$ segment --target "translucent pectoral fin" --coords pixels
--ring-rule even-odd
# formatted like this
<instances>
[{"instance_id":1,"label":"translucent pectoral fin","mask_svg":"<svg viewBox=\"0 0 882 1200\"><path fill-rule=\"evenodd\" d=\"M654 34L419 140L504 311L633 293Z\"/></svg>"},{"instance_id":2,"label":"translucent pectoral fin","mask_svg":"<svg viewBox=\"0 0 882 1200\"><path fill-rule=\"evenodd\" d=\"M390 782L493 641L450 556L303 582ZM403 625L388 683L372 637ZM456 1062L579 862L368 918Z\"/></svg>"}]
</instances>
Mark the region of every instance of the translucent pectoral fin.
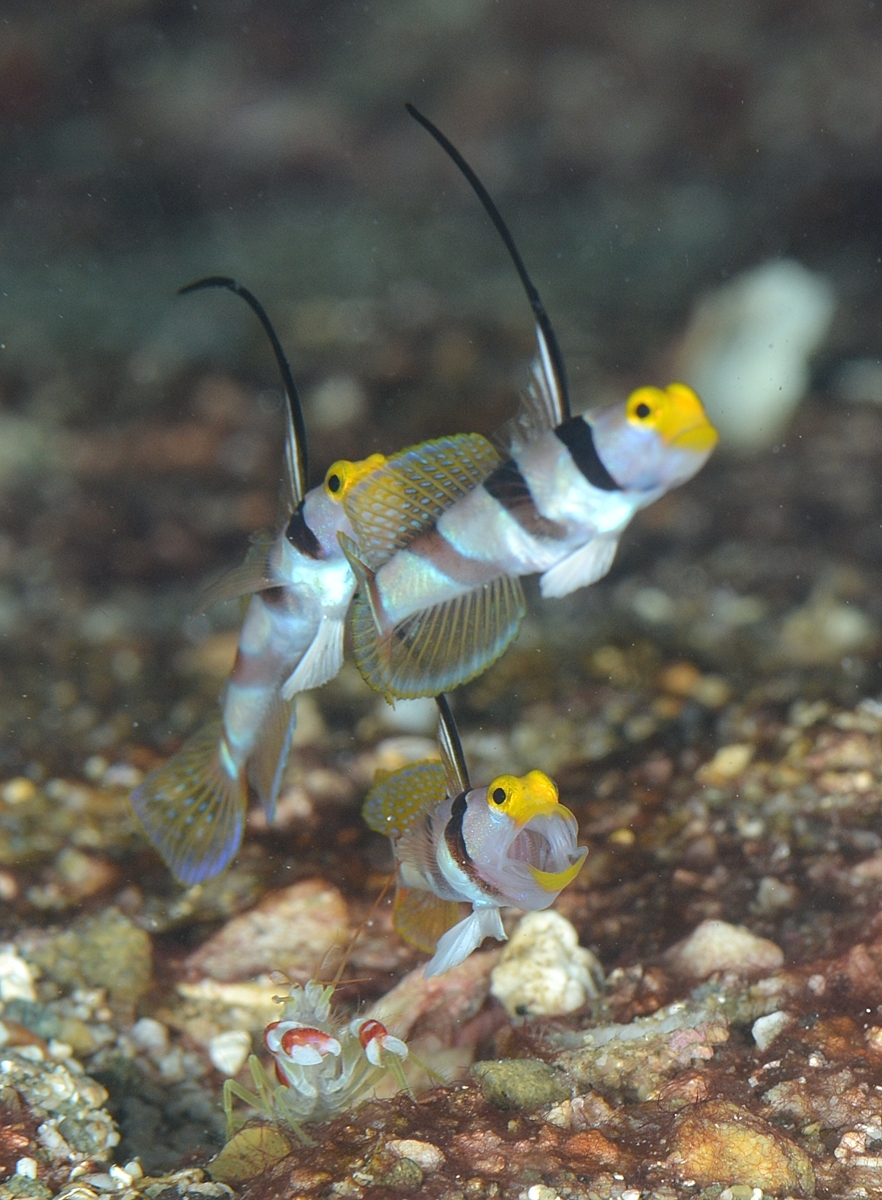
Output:
<instances>
[{"instance_id":1,"label":"translucent pectoral fin","mask_svg":"<svg viewBox=\"0 0 882 1200\"><path fill-rule=\"evenodd\" d=\"M421 812L444 801L447 795L444 767L439 762L423 762L401 768L377 782L367 795L362 811L362 816L369 828L388 837L398 837L408 829Z\"/></svg>"},{"instance_id":2,"label":"translucent pectoral fin","mask_svg":"<svg viewBox=\"0 0 882 1200\"><path fill-rule=\"evenodd\" d=\"M296 668L282 686L281 697L288 702L298 693L321 685L337 675L342 665L344 625L343 619L324 616L320 621L315 637Z\"/></svg>"},{"instance_id":3,"label":"translucent pectoral fin","mask_svg":"<svg viewBox=\"0 0 882 1200\"><path fill-rule=\"evenodd\" d=\"M587 848L582 847L578 858L579 859L568 868L558 872L549 872L543 871L533 866L529 866L530 872L534 879L544 891L551 893L557 893L574 881L580 872L587 853Z\"/></svg>"},{"instance_id":4,"label":"translucent pectoral fin","mask_svg":"<svg viewBox=\"0 0 882 1200\"><path fill-rule=\"evenodd\" d=\"M261 536L250 549L245 560L241 565L223 573L204 587L199 596L195 612L202 613L222 603L279 586L280 580L276 578L269 561L272 542L270 538Z\"/></svg>"},{"instance_id":5,"label":"translucent pectoral fin","mask_svg":"<svg viewBox=\"0 0 882 1200\"><path fill-rule=\"evenodd\" d=\"M256 791L268 822L272 821L275 814L276 804L290 750L291 742L296 724L296 696L287 701L280 695L276 694L262 723L261 737L248 761L247 768L248 779Z\"/></svg>"},{"instance_id":6,"label":"translucent pectoral fin","mask_svg":"<svg viewBox=\"0 0 882 1200\"><path fill-rule=\"evenodd\" d=\"M463 434L438 439L420 444L396 455L349 490L343 502L356 535L356 541L366 562L375 570L422 531L432 526L442 513L479 484L500 464L499 455L488 440L477 434Z\"/></svg>"},{"instance_id":7,"label":"translucent pectoral fin","mask_svg":"<svg viewBox=\"0 0 882 1200\"><path fill-rule=\"evenodd\" d=\"M459 920L460 906L456 901L446 901L436 896L433 892L399 886L396 896L393 920L395 930L409 944L426 953L432 953L439 941Z\"/></svg>"},{"instance_id":8,"label":"translucent pectoral fin","mask_svg":"<svg viewBox=\"0 0 882 1200\"><path fill-rule=\"evenodd\" d=\"M357 665L368 684L388 697L411 698L434 695L455 688L480 674L505 651L516 635L525 611L523 592L518 579L501 576L476 589L443 603L421 610L402 621L387 635L380 635L370 601L360 594L356 599L351 616L354 652Z\"/></svg>"},{"instance_id":9,"label":"translucent pectoral fin","mask_svg":"<svg viewBox=\"0 0 882 1200\"><path fill-rule=\"evenodd\" d=\"M439 975L462 962L489 937L503 941L507 939L498 908L494 906L481 906L475 908L472 914L451 928L439 939L434 956L426 966L424 972L426 977Z\"/></svg>"},{"instance_id":10,"label":"translucent pectoral fin","mask_svg":"<svg viewBox=\"0 0 882 1200\"><path fill-rule=\"evenodd\" d=\"M152 772L132 794L131 803L149 838L176 878L184 884L201 883L222 871L238 851L242 837L247 799L242 778L229 772L221 762L222 723L219 718L201 729L163 766Z\"/></svg>"},{"instance_id":11,"label":"translucent pectoral fin","mask_svg":"<svg viewBox=\"0 0 882 1200\"><path fill-rule=\"evenodd\" d=\"M572 554L545 572L540 579L541 594L547 598L557 598L567 595L581 587L589 586L607 574L611 567L618 545L618 537L613 535L598 535Z\"/></svg>"}]
</instances>

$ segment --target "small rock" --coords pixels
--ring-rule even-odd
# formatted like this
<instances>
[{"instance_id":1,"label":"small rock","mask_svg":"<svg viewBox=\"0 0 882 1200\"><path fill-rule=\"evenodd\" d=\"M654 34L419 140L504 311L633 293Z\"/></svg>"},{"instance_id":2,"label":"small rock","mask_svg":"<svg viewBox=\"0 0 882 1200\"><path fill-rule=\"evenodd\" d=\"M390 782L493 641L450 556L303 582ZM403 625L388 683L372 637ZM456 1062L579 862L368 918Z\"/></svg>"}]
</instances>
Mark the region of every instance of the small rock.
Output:
<instances>
[{"instance_id":1,"label":"small rock","mask_svg":"<svg viewBox=\"0 0 882 1200\"><path fill-rule=\"evenodd\" d=\"M149 935L116 909L110 908L94 916L83 919L66 931L55 934L36 933L21 944L27 957L60 985L93 988L106 988L111 1006L120 1014L131 1014L138 1000L150 987L152 975L152 947Z\"/></svg>"},{"instance_id":2,"label":"small rock","mask_svg":"<svg viewBox=\"0 0 882 1200\"><path fill-rule=\"evenodd\" d=\"M755 1043L760 1051L765 1051L778 1036L782 1032L792 1024L794 1019L791 1015L783 1011L776 1011L759 1018L753 1023L752 1032Z\"/></svg>"},{"instance_id":3,"label":"small rock","mask_svg":"<svg viewBox=\"0 0 882 1200\"><path fill-rule=\"evenodd\" d=\"M491 993L502 1002L511 1016L560 1015L573 1012L598 995L598 985L603 980L602 969L594 954L578 945L578 934L570 922L552 909L528 913L519 922L503 951L500 961L491 974Z\"/></svg>"},{"instance_id":4,"label":"small rock","mask_svg":"<svg viewBox=\"0 0 882 1200\"><path fill-rule=\"evenodd\" d=\"M138 1050L152 1057L160 1057L167 1052L169 1045L169 1032L167 1026L153 1018L143 1017L136 1022L130 1033L130 1037Z\"/></svg>"},{"instance_id":5,"label":"small rock","mask_svg":"<svg viewBox=\"0 0 882 1200\"><path fill-rule=\"evenodd\" d=\"M270 894L254 909L229 921L186 961L190 970L219 981L244 980L272 970L283 972L292 981L306 981L314 976L328 950L334 946L345 944L349 931L348 908L339 891L322 879L310 879Z\"/></svg>"},{"instance_id":6,"label":"small rock","mask_svg":"<svg viewBox=\"0 0 882 1200\"><path fill-rule=\"evenodd\" d=\"M488 1102L502 1109L534 1109L543 1105L562 1101L570 1095L571 1088L560 1072L541 1060L525 1058L477 1062L471 1068L471 1074L480 1080L483 1093Z\"/></svg>"},{"instance_id":7,"label":"small rock","mask_svg":"<svg viewBox=\"0 0 882 1200\"><path fill-rule=\"evenodd\" d=\"M780 969L785 958L780 948L769 940L758 937L742 926L735 926L723 921L714 919L702 922L687 938L670 949L665 956L667 965L675 974L694 980L703 980L716 972L727 971L747 977L759 977Z\"/></svg>"},{"instance_id":8,"label":"small rock","mask_svg":"<svg viewBox=\"0 0 882 1200\"><path fill-rule=\"evenodd\" d=\"M220 1033L211 1038L208 1044L209 1059L217 1070L230 1077L235 1076L243 1066L251 1050L251 1036L244 1030L229 1030Z\"/></svg>"},{"instance_id":9,"label":"small rock","mask_svg":"<svg viewBox=\"0 0 882 1200\"><path fill-rule=\"evenodd\" d=\"M561 1051L554 1061L577 1086L578 1091L601 1090L608 1096L634 1095L642 1101L656 1095L667 1081L687 1068L701 1067L714 1057L714 1047L725 1043L729 1036L727 1019L719 1004L709 999L674 1003L648 1016L636 1018L629 1023L594 1026L574 1036L582 1044L576 1049Z\"/></svg>"},{"instance_id":10,"label":"small rock","mask_svg":"<svg viewBox=\"0 0 882 1200\"><path fill-rule=\"evenodd\" d=\"M25 777L15 777L4 784L0 793L0 798L4 803L12 806L23 803L34 798L37 794L37 788L33 781Z\"/></svg>"},{"instance_id":11,"label":"small rock","mask_svg":"<svg viewBox=\"0 0 882 1200\"><path fill-rule=\"evenodd\" d=\"M620 1148L602 1134L599 1130L592 1129L574 1135L567 1139L562 1148L569 1157L582 1160L592 1160L599 1165L615 1168L622 1166L624 1156Z\"/></svg>"},{"instance_id":12,"label":"small rock","mask_svg":"<svg viewBox=\"0 0 882 1200\"><path fill-rule=\"evenodd\" d=\"M800 1194L813 1196L815 1187L814 1173L810 1162L802 1150L774 1126L734 1103L717 1100L704 1103L686 1111L677 1119L672 1138L668 1164L676 1168L682 1179L694 1180L701 1188L722 1181L759 1188L774 1195Z\"/></svg>"},{"instance_id":13,"label":"small rock","mask_svg":"<svg viewBox=\"0 0 882 1200\"><path fill-rule=\"evenodd\" d=\"M443 1152L437 1146L432 1143L415 1139L390 1139L385 1146L386 1150L398 1158L404 1158L409 1159L415 1163L425 1172L431 1172L440 1168L446 1160Z\"/></svg>"},{"instance_id":14,"label":"small rock","mask_svg":"<svg viewBox=\"0 0 882 1200\"><path fill-rule=\"evenodd\" d=\"M4 1004L14 1000L35 1001L36 995L32 970L28 963L17 954L14 949L0 950L0 1001Z\"/></svg>"},{"instance_id":15,"label":"small rock","mask_svg":"<svg viewBox=\"0 0 882 1200\"><path fill-rule=\"evenodd\" d=\"M724 746L718 749L712 760L700 768L696 775L697 781L702 784L714 786L721 786L740 776L748 766L754 754L754 748L748 744L737 743Z\"/></svg>"},{"instance_id":16,"label":"small rock","mask_svg":"<svg viewBox=\"0 0 882 1200\"><path fill-rule=\"evenodd\" d=\"M246 1127L234 1134L221 1151L210 1163L207 1168L213 1181L230 1184L245 1183L263 1174L291 1152L291 1145L277 1127L265 1123Z\"/></svg>"},{"instance_id":17,"label":"small rock","mask_svg":"<svg viewBox=\"0 0 882 1200\"><path fill-rule=\"evenodd\" d=\"M405 1157L396 1160L383 1175L375 1180L376 1186L388 1188L411 1194L422 1185L424 1176L421 1167L412 1159Z\"/></svg>"}]
</instances>

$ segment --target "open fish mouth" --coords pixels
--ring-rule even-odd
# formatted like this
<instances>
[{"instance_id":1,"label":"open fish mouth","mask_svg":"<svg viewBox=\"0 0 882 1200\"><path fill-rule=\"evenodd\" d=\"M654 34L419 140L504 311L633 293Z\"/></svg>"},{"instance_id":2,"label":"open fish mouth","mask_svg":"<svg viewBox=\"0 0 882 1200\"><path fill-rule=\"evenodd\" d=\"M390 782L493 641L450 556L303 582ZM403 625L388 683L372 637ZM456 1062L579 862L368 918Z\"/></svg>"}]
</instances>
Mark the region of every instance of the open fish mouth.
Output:
<instances>
[{"instance_id":1,"label":"open fish mouth","mask_svg":"<svg viewBox=\"0 0 882 1200\"><path fill-rule=\"evenodd\" d=\"M559 805L559 810L552 815L537 816L528 822L518 833L508 851L509 858L527 864L531 870L546 873L556 873L568 870L579 856L579 849L576 842L577 828L575 818L568 810Z\"/></svg>"}]
</instances>

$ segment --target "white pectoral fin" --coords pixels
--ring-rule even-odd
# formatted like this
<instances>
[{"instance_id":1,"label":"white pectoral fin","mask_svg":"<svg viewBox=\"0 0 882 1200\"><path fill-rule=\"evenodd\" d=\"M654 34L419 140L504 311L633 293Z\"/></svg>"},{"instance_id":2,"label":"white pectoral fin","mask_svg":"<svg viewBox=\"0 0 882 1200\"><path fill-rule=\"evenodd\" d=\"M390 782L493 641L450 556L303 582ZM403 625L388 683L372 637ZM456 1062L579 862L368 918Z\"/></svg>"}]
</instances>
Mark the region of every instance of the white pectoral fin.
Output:
<instances>
[{"instance_id":1,"label":"white pectoral fin","mask_svg":"<svg viewBox=\"0 0 882 1200\"><path fill-rule=\"evenodd\" d=\"M287 701L276 693L261 726L261 736L248 761L247 774L249 781L256 790L268 822L273 820L277 800L289 755L291 743L296 724L296 696Z\"/></svg>"},{"instance_id":2,"label":"white pectoral fin","mask_svg":"<svg viewBox=\"0 0 882 1200\"><path fill-rule=\"evenodd\" d=\"M320 686L335 676L342 667L344 627L343 618L324 616L320 621L315 637L296 668L281 687L281 697L288 701L299 692Z\"/></svg>"},{"instance_id":3,"label":"white pectoral fin","mask_svg":"<svg viewBox=\"0 0 882 1200\"><path fill-rule=\"evenodd\" d=\"M541 596L548 598L561 598L580 588L594 583L607 574L612 564L618 545L618 536L614 534L602 534L594 537L584 545L545 572L540 579Z\"/></svg>"},{"instance_id":4,"label":"white pectoral fin","mask_svg":"<svg viewBox=\"0 0 882 1200\"><path fill-rule=\"evenodd\" d=\"M503 927L498 906L477 906L469 916L452 927L439 939L435 954L426 966L424 973L426 977L442 974L462 962L489 937L502 941L507 940L507 936Z\"/></svg>"}]
</instances>

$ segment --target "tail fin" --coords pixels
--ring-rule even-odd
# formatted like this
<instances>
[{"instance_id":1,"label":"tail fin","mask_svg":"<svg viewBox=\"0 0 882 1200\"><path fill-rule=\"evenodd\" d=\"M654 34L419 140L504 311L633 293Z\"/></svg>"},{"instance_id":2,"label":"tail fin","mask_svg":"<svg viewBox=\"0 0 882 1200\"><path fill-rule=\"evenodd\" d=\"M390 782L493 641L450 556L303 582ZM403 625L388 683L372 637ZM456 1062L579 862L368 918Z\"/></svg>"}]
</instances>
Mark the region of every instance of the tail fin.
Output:
<instances>
[{"instance_id":1,"label":"tail fin","mask_svg":"<svg viewBox=\"0 0 882 1200\"><path fill-rule=\"evenodd\" d=\"M202 882L221 872L238 851L242 839L247 796L242 774L231 775L222 761L222 723L218 716L193 735L168 762L150 774L132 794L131 803L150 840L180 883L191 885Z\"/></svg>"}]
</instances>

